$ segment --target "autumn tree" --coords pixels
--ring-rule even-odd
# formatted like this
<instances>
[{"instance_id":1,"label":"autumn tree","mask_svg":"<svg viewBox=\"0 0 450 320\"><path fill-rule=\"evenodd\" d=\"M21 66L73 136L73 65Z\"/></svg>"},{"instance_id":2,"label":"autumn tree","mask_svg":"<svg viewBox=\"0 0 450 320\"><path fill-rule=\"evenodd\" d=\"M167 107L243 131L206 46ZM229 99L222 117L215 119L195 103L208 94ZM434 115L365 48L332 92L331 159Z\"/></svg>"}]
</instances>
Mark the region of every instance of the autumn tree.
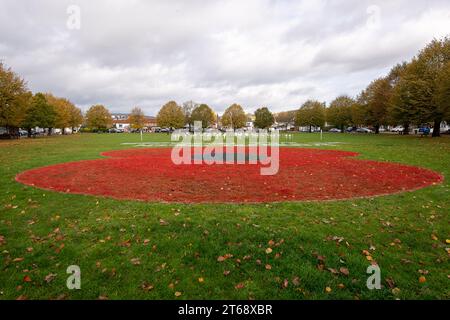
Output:
<instances>
[{"instance_id":1,"label":"autumn tree","mask_svg":"<svg viewBox=\"0 0 450 320\"><path fill-rule=\"evenodd\" d=\"M86 122L88 127L95 130L104 130L112 126L112 119L111 115L109 111L105 106L101 105L92 105L86 113Z\"/></svg>"},{"instance_id":2,"label":"autumn tree","mask_svg":"<svg viewBox=\"0 0 450 320\"><path fill-rule=\"evenodd\" d=\"M9 68L6 68L0 61L0 126L5 127L7 129L9 136L18 136L18 130L25 118L26 112L30 105L31 101L32 95L28 90L26 86L25 81L16 74Z\"/></svg>"},{"instance_id":3,"label":"autumn tree","mask_svg":"<svg viewBox=\"0 0 450 320\"><path fill-rule=\"evenodd\" d=\"M76 127L78 127L82 124L84 119L80 108L73 106L70 111L70 117L69 126L71 129L73 134L73 131L74 133Z\"/></svg>"},{"instance_id":4,"label":"autumn tree","mask_svg":"<svg viewBox=\"0 0 450 320\"><path fill-rule=\"evenodd\" d=\"M243 109L240 105L236 104L233 104L227 108L222 116L221 121L223 126L230 127L234 129L244 127L246 124L246 120L247 118L245 113Z\"/></svg>"},{"instance_id":5,"label":"autumn tree","mask_svg":"<svg viewBox=\"0 0 450 320\"><path fill-rule=\"evenodd\" d=\"M213 124L215 122L216 118L215 114L211 108L208 105L204 104L200 104L200 105L194 108L191 115L191 122L200 121L202 122L202 128L206 128Z\"/></svg>"},{"instance_id":6,"label":"autumn tree","mask_svg":"<svg viewBox=\"0 0 450 320\"><path fill-rule=\"evenodd\" d=\"M289 111L284 111L277 113L274 114L274 116L275 120L279 123L288 123L293 122L295 121L295 117L297 110L293 110Z\"/></svg>"},{"instance_id":7,"label":"autumn tree","mask_svg":"<svg viewBox=\"0 0 450 320\"><path fill-rule=\"evenodd\" d=\"M40 93L36 93L33 97L30 107L27 111L26 116L22 124L22 127L27 129L28 133L28 136L31 136L31 132L32 128L38 127L43 128L48 128L48 134L50 135L52 130L55 126L56 122L57 114L53 106L54 105L49 104L44 94Z\"/></svg>"},{"instance_id":8,"label":"autumn tree","mask_svg":"<svg viewBox=\"0 0 450 320\"><path fill-rule=\"evenodd\" d=\"M372 125L375 129L375 133L378 134L381 125L387 124L388 120L388 110L391 96L392 92L390 84L388 78L380 78L373 81L366 89L362 91L358 99L361 105L363 105L365 109L365 124Z\"/></svg>"},{"instance_id":9,"label":"autumn tree","mask_svg":"<svg viewBox=\"0 0 450 320\"><path fill-rule=\"evenodd\" d=\"M342 95L333 100L330 104L326 111L326 116L327 122L331 123L339 128L344 132L344 128L352 124L352 107L355 103L355 100L348 96Z\"/></svg>"},{"instance_id":10,"label":"autumn tree","mask_svg":"<svg viewBox=\"0 0 450 320\"><path fill-rule=\"evenodd\" d=\"M185 124L185 115L181 107L177 105L176 101L170 101L162 107L158 113L157 118L157 122L160 127L175 128L182 128Z\"/></svg>"},{"instance_id":11,"label":"autumn tree","mask_svg":"<svg viewBox=\"0 0 450 320\"><path fill-rule=\"evenodd\" d=\"M254 123L255 127L263 129L266 129L270 127L274 122L274 117L267 107L263 107L258 109L255 111L255 119Z\"/></svg>"},{"instance_id":12,"label":"autumn tree","mask_svg":"<svg viewBox=\"0 0 450 320\"><path fill-rule=\"evenodd\" d=\"M145 117L144 113L142 109L138 107L134 107L136 108L133 108L130 114L129 119L131 128L138 130L142 130L144 128L145 124Z\"/></svg>"},{"instance_id":13,"label":"autumn tree","mask_svg":"<svg viewBox=\"0 0 450 320\"><path fill-rule=\"evenodd\" d=\"M441 79L446 77L446 66L450 61L450 38L447 37L440 40L435 39L418 54L415 71L415 75L422 80L426 82L430 94L427 98L427 100L423 107L427 116L425 120L433 122L433 137L440 136L440 124L446 117L447 110L446 109L446 105L439 97L442 93L439 88L442 88L440 83Z\"/></svg>"},{"instance_id":14,"label":"autumn tree","mask_svg":"<svg viewBox=\"0 0 450 320\"><path fill-rule=\"evenodd\" d=\"M295 126L305 126L309 127L309 132L311 132L313 127L323 127L325 123L326 117L326 113L325 104L318 101L312 100L308 100L303 104L301 108L297 111L295 119Z\"/></svg>"},{"instance_id":15,"label":"autumn tree","mask_svg":"<svg viewBox=\"0 0 450 320\"><path fill-rule=\"evenodd\" d=\"M449 61L443 68L438 77L438 82L434 98L436 105L437 109L434 114L442 118L438 118L450 122L450 65ZM436 128L433 129L436 130Z\"/></svg>"}]
</instances>

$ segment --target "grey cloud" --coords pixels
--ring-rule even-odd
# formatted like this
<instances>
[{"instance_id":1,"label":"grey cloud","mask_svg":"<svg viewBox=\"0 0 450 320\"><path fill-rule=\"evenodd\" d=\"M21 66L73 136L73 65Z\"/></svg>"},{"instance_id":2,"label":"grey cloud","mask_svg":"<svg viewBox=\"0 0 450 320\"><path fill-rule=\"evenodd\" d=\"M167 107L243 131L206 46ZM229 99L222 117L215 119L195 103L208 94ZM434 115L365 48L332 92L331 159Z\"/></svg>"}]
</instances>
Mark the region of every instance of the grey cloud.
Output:
<instances>
[{"instance_id":1,"label":"grey cloud","mask_svg":"<svg viewBox=\"0 0 450 320\"><path fill-rule=\"evenodd\" d=\"M440 37L450 30L450 4L446 1L334 1L330 0L308 1L275 0L221 1L116 1L58 0L23 1L3 0L0 15L0 59L23 76L33 91L51 91L58 95L67 97L85 109L95 103L103 103L114 111L127 111L137 104L149 114L155 114L164 102L174 99L179 102L190 100L208 103L221 113L230 103L238 102L250 111L264 104L275 110L296 108L309 97L329 101L339 94L355 95L375 77L381 76L394 64L410 58L433 37ZM69 30L66 26L67 16L66 9L71 3L81 7L81 30ZM374 5L380 8L380 26L374 30L367 27L367 8Z\"/></svg>"}]
</instances>

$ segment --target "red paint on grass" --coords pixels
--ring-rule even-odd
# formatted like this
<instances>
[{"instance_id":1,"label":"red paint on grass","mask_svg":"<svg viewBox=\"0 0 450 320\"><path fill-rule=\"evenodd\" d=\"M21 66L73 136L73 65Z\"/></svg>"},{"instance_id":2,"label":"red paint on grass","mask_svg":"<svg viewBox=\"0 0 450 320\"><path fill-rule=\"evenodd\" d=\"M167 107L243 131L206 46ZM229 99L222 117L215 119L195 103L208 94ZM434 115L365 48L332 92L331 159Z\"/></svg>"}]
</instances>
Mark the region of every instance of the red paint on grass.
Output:
<instances>
[{"instance_id":1,"label":"red paint on grass","mask_svg":"<svg viewBox=\"0 0 450 320\"><path fill-rule=\"evenodd\" d=\"M25 171L17 176L16 180L25 184L51 190L71 193L104 196L120 199L131 199L148 201L192 203L253 202L270 202L344 199L382 195L417 189L442 182L443 178L440 174L426 169L394 163L363 160L353 158L357 153L340 151L294 148L280 148L280 166L278 174L271 176L260 176L260 165L241 164L225 165L176 165L171 162L171 148L152 148L115 151L102 153L108 158L65 163Z\"/></svg>"}]
</instances>

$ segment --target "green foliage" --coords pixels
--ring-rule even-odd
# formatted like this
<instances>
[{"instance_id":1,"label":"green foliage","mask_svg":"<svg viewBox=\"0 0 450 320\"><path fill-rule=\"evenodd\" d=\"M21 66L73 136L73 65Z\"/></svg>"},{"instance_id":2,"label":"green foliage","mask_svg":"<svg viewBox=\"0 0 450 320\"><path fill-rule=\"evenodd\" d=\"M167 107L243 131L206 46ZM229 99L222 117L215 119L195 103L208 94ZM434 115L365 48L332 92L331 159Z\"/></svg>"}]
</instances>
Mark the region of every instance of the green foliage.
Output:
<instances>
[{"instance_id":1,"label":"green foliage","mask_svg":"<svg viewBox=\"0 0 450 320\"><path fill-rule=\"evenodd\" d=\"M388 120L388 110L390 103L391 96L392 92L389 80L388 78L380 78L373 81L366 89L362 91L358 99L359 104L364 107L364 124L369 125L374 125L377 134L379 132L378 130L381 125L387 124Z\"/></svg>"},{"instance_id":2,"label":"green foliage","mask_svg":"<svg viewBox=\"0 0 450 320\"><path fill-rule=\"evenodd\" d=\"M254 124L256 128L266 129L270 127L274 122L274 117L267 107L263 107L258 109L255 111L255 119Z\"/></svg>"},{"instance_id":3,"label":"green foliage","mask_svg":"<svg viewBox=\"0 0 450 320\"><path fill-rule=\"evenodd\" d=\"M246 124L247 117L243 109L240 105L236 104L232 104L231 106L227 108L222 116L221 121L222 125L228 127L235 129L244 127Z\"/></svg>"},{"instance_id":4,"label":"green foliage","mask_svg":"<svg viewBox=\"0 0 450 320\"><path fill-rule=\"evenodd\" d=\"M45 128L54 128L56 123L57 114L53 106L47 102L45 95L41 93L37 93L33 97L31 105L27 112L26 117L22 125L25 128L32 128L36 127Z\"/></svg>"},{"instance_id":5,"label":"green foliage","mask_svg":"<svg viewBox=\"0 0 450 320\"><path fill-rule=\"evenodd\" d=\"M96 130L104 130L111 127L112 123L112 120L111 115L108 109L102 105L92 105L86 114L86 123L89 128Z\"/></svg>"},{"instance_id":6,"label":"green foliage","mask_svg":"<svg viewBox=\"0 0 450 320\"><path fill-rule=\"evenodd\" d=\"M160 110L157 116L157 122L160 127L175 128L182 128L185 124L185 115L181 107L177 105L176 101L170 101L164 105Z\"/></svg>"},{"instance_id":7,"label":"green foliage","mask_svg":"<svg viewBox=\"0 0 450 320\"><path fill-rule=\"evenodd\" d=\"M193 124L196 121L200 121L202 122L202 126L203 128L207 128L213 124L215 122L216 118L215 114L211 108L207 105L205 104L201 104L193 109L192 113L190 118Z\"/></svg>"},{"instance_id":8,"label":"green foliage","mask_svg":"<svg viewBox=\"0 0 450 320\"><path fill-rule=\"evenodd\" d=\"M295 121L296 126L310 126L310 130L312 126L323 127L325 123L326 117L326 111L325 104L318 101L312 100L308 100L303 104L301 108L297 111Z\"/></svg>"},{"instance_id":9,"label":"green foliage","mask_svg":"<svg viewBox=\"0 0 450 320\"><path fill-rule=\"evenodd\" d=\"M342 129L347 126L353 123L352 120L352 107L355 103L355 100L348 96L344 95L338 97L332 101L329 107L327 108L326 113L327 122L332 124Z\"/></svg>"}]
</instances>

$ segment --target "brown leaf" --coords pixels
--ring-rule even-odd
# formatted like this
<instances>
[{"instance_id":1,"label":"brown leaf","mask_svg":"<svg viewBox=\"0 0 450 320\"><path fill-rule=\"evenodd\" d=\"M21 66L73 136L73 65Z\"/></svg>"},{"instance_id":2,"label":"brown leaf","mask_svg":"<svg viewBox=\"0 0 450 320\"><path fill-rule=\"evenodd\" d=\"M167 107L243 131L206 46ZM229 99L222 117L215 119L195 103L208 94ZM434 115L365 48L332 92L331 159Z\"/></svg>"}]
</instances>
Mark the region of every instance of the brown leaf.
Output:
<instances>
[{"instance_id":1,"label":"brown leaf","mask_svg":"<svg viewBox=\"0 0 450 320\"><path fill-rule=\"evenodd\" d=\"M166 221L162 219L160 219L159 222L161 226L166 226L170 224Z\"/></svg>"},{"instance_id":2,"label":"brown leaf","mask_svg":"<svg viewBox=\"0 0 450 320\"><path fill-rule=\"evenodd\" d=\"M287 288L289 283L288 279L284 279L282 283L282 288Z\"/></svg>"},{"instance_id":3,"label":"brown leaf","mask_svg":"<svg viewBox=\"0 0 450 320\"><path fill-rule=\"evenodd\" d=\"M391 289L395 288L395 281L390 277L388 278L385 279L385 280L389 288Z\"/></svg>"},{"instance_id":4,"label":"brown leaf","mask_svg":"<svg viewBox=\"0 0 450 320\"><path fill-rule=\"evenodd\" d=\"M100 295L98 298L98 300L108 300L109 299L107 295Z\"/></svg>"},{"instance_id":5,"label":"brown leaf","mask_svg":"<svg viewBox=\"0 0 450 320\"><path fill-rule=\"evenodd\" d=\"M23 282L31 282L32 281L30 277L27 275L25 277L24 275Z\"/></svg>"},{"instance_id":6,"label":"brown leaf","mask_svg":"<svg viewBox=\"0 0 450 320\"><path fill-rule=\"evenodd\" d=\"M217 259L218 262L222 262L225 261L225 257L221 256L220 255Z\"/></svg>"},{"instance_id":7,"label":"brown leaf","mask_svg":"<svg viewBox=\"0 0 450 320\"><path fill-rule=\"evenodd\" d=\"M24 260L24 258L23 257L19 257L12 260L14 262L20 262Z\"/></svg>"},{"instance_id":8,"label":"brown leaf","mask_svg":"<svg viewBox=\"0 0 450 320\"><path fill-rule=\"evenodd\" d=\"M241 289L245 287L245 284L241 282L242 283L239 283L235 285L235 289Z\"/></svg>"},{"instance_id":9,"label":"brown leaf","mask_svg":"<svg viewBox=\"0 0 450 320\"><path fill-rule=\"evenodd\" d=\"M57 274L50 273L50 275L49 273L46 277L45 275L45 280L47 283L51 283L49 282L53 281Z\"/></svg>"},{"instance_id":10,"label":"brown leaf","mask_svg":"<svg viewBox=\"0 0 450 320\"><path fill-rule=\"evenodd\" d=\"M228 276L231 272L232 271L226 270L223 272L224 276Z\"/></svg>"},{"instance_id":11,"label":"brown leaf","mask_svg":"<svg viewBox=\"0 0 450 320\"><path fill-rule=\"evenodd\" d=\"M147 292L152 290L154 287L153 285L146 282L143 282L141 286L142 289Z\"/></svg>"},{"instance_id":12,"label":"brown leaf","mask_svg":"<svg viewBox=\"0 0 450 320\"><path fill-rule=\"evenodd\" d=\"M346 276L350 275L349 274L349 272L348 268L342 267L339 269L340 273L341 273Z\"/></svg>"},{"instance_id":13,"label":"brown leaf","mask_svg":"<svg viewBox=\"0 0 450 320\"><path fill-rule=\"evenodd\" d=\"M265 267L266 270L271 270L272 268L273 267L269 264L266 264Z\"/></svg>"},{"instance_id":14,"label":"brown leaf","mask_svg":"<svg viewBox=\"0 0 450 320\"><path fill-rule=\"evenodd\" d=\"M183 293L178 291L173 294L177 297L180 297L182 294Z\"/></svg>"},{"instance_id":15,"label":"brown leaf","mask_svg":"<svg viewBox=\"0 0 450 320\"><path fill-rule=\"evenodd\" d=\"M133 258L130 260L133 265L140 265L141 263L139 258Z\"/></svg>"}]
</instances>

